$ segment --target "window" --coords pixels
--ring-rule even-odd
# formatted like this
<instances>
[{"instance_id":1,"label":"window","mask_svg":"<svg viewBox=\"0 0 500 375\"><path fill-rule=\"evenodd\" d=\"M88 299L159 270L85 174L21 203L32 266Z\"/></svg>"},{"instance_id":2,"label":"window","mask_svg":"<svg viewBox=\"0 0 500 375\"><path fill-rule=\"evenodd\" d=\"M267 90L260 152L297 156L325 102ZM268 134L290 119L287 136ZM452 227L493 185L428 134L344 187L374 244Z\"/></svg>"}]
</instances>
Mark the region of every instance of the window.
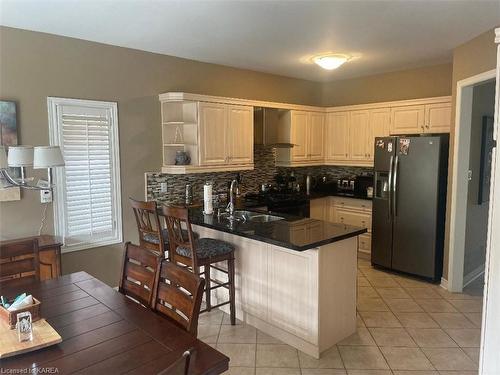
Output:
<instances>
[{"instance_id":1,"label":"window","mask_svg":"<svg viewBox=\"0 0 500 375\"><path fill-rule=\"evenodd\" d=\"M48 97L50 144L60 146L65 160L65 168L56 168L54 200L54 212L55 234L64 238L64 252L66 252L122 242L121 211L117 107L117 103Z\"/></svg>"}]
</instances>

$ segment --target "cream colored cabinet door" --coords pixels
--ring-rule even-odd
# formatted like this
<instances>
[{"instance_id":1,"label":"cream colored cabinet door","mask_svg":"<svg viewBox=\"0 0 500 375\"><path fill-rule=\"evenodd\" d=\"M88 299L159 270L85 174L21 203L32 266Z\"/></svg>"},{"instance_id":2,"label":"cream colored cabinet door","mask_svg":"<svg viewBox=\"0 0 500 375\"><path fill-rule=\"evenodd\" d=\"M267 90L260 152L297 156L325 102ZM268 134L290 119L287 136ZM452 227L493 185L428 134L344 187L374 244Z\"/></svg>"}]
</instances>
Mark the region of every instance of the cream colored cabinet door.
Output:
<instances>
[{"instance_id":1,"label":"cream colored cabinet door","mask_svg":"<svg viewBox=\"0 0 500 375\"><path fill-rule=\"evenodd\" d=\"M336 112L327 114L325 129L326 136L325 137L325 151L326 149L325 159L332 161L343 161L348 160L349 150L349 112Z\"/></svg>"},{"instance_id":2,"label":"cream colored cabinet door","mask_svg":"<svg viewBox=\"0 0 500 375\"><path fill-rule=\"evenodd\" d=\"M364 161L368 160L367 144L367 140L371 134L370 129L370 115L369 111L353 111L350 113L349 136L350 156L350 160L357 161Z\"/></svg>"},{"instance_id":3,"label":"cream colored cabinet door","mask_svg":"<svg viewBox=\"0 0 500 375\"><path fill-rule=\"evenodd\" d=\"M321 198L313 199L310 200L310 213L309 217L318 220L328 220L328 205L329 199L330 198L326 197L325 198Z\"/></svg>"},{"instance_id":4,"label":"cream colored cabinet door","mask_svg":"<svg viewBox=\"0 0 500 375\"><path fill-rule=\"evenodd\" d=\"M449 133L451 126L451 103L446 103L430 104L425 106L425 132L430 133Z\"/></svg>"},{"instance_id":5,"label":"cream colored cabinet door","mask_svg":"<svg viewBox=\"0 0 500 375\"><path fill-rule=\"evenodd\" d=\"M325 119L325 115L322 113L311 112L309 117L308 128L308 134L309 140L308 145L309 149L308 154L310 160L313 161L324 160L324 135Z\"/></svg>"},{"instance_id":6,"label":"cream colored cabinet door","mask_svg":"<svg viewBox=\"0 0 500 375\"><path fill-rule=\"evenodd\" d=\"M292 111L291 116L291 124L290 135L291 141L295 146L291 150L291 161L306 161L309 159L308 152L308 129L309 113L302 111Z\"/></svg>"},{"instance_id":7,"label":"cream colored cabinet door","mask_svg":"<svg viewBox=\"0 0 500 375\"><path fill-rule=\"evenodd\" d=\"M199 145L200 165L216 165L225 164L227 161L227 153L226 149L227 139L227 115L226 106L222 104L199 102L199 131L200 135L199 140L200 144Z\"/></svg>"},{"instance_id":8,"label":"cream colored cabinet door","mask_svg":"<svg viewBox=\"0 0 500 375\"><path fill-rule=\"evenodd\" d=\"M374 141L376 137L385 137L389 136L390 132L390 108L382 108L380 109L375 109L370 111L370 115L369 136L367 137L367 141L366 150L368 155L368 159L373 162L374 158Z\"/></svg>"},{"instance_id":9,"label":"cream colored cabinet door","mask_svg":"<svg viewBox=\"0 0 500 375\"><path fill-rule=\"evenodd\" d=\"M391 109L391 134L418 134L424 132L425 114L425 105L411 105L409 106L395 107Z\"/></svg>"},{"instance_id":10,"label":"cream colored cabinet door","mask_svg":"<svg viewBox=\"0 0 500 375\"><path fill-rule=\"evenodd\" d=\"M372 228L371 217L371 213L367 213L348 210L338 207L335 210L335 221L339 223L361 227L366 228L370 233Z\"/></svg>"},{"instance_id":11,"label":"cream colored cabinet door","mask_svg":"<svg viewBox=\"0 0 500 375\"><path fill-rule=\"evenodd\" d=\"M229 164L249 164L253 163L253 107L230 105L227 108L228 115L227 130L227 139L226 143L227 147L227 159Z\"/></svg>"}]
</instances>

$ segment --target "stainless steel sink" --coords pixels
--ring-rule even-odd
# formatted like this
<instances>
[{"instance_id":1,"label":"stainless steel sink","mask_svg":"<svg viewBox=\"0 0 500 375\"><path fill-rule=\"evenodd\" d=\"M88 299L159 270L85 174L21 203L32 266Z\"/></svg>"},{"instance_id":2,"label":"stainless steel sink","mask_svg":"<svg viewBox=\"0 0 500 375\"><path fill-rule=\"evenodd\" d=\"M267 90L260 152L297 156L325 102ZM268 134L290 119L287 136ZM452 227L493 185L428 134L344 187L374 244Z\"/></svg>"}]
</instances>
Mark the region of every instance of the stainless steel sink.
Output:
<instances>
[{"instance_id":1,"label":"stainless steel sink","mask_svg":"<svg viewBox=\"0 0 500 375\"><path fill-rule=\"evenodd\" d=\"M261 223L285 219L282 217L258 212L243 210L235 210L233 214L235 219L239 221L260 222ZM227 213L225 213L223 217L228 218Z\"/></svg>"},{"instance_id":2,"label":"stainless steel sink","mask_svg":"<svg viewBox=\"0 0 500 375\"><path fill-rule=\"evenodd\" d=\"M262 223L266 222L270 222L279 220L283 220L285 218L277 216L266 214L261 214L259 215L251 216L250 221L255 222L262 222Z\"/></svg>"}]
</instances>

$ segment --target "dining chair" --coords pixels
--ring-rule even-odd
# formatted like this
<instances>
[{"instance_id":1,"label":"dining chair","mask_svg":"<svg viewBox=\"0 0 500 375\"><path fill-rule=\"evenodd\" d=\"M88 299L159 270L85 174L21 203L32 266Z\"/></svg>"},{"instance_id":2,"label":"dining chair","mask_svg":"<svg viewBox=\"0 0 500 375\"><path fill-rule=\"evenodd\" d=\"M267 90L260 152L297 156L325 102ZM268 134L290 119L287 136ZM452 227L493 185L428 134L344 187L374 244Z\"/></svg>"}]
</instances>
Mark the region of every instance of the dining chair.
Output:
<instances>
[{"instance_id":1,"label":"dining chair","mask_svg":"<svg viewBox=\"0 0 500 375\"><path fill-rule=\"evenodd\" d=\"M190 348L183 353L182 356L177 359L174 363L164 370L158 373L158 375L188 375L190 371L191 365L194 361L195 355L196 357L196 352L194 348Z\"/></svg>"},{"instance_id":2,"label":"dining chair","mask_svg":"<svg viewBox=\"0 0 500 375\"><path fill-rule=\"evenodd\" d=\"M129 197L129 201L132 207L136 221L139 235L139 242L140 246L157 252L160 254L165 256L165 252L168 248L168 236L165 229L162 228L157 210L157 205L155 201L140 201Z\"/></svg>"},{"instance_id":3,"label":"dining chair","mask_svg":"<svg viewBox=\"0 0 500 375\"><path fill-rule=\"evenodd\" d=\"M219 307L228 304L230 305L230 320L232 325L235 325L236 318L235 305L235 286L234 249L233 245L227 242L216 239L208 238L202 238L196 239L193 233L189 217L188 209L184 208L164 206L163 211L168 229L169 241L170 260L175 264L181 264L190 268L195 274L200 275L200 267L203 267L203 273L205 280L205 298L206 308L200 312L210 311L213 308ZM228 289L229 293L229 300L213 306L211 304L211 291L221 287ZM227 283L211 278L211 269L213 268L220 272L227 274ZM222 268L218 265L213 265L220 262L227 262L227 269ZM187 231L187 236L183 235L183 229ZM213 282L216 286L211 286Z\"/></svg>"},{"instance_id":4,"label":"dining chair","mask_svg":"<svg viewBox=\"0 0 500 375\"><path fill-rule=\"evenodd\" d=\"M12 242L0 245L0 285L12 287L24 285L22 284L34 280L40 281L40 279L38 239L27 239Z\"/></svg>"},{"instance_id":5,"label":"dining chair","mask_svg":"<svg viewBox=\"0 0 500 375\"><path fill-rule=\"evenodd\" d=\"M198 323L205 280L186 269L179 266L169 261L163 260L160 271L157 277L156 287L156 291L153 303L153 309L159 313L166 316L195 337L197 336Z\"/></svg>"},{"instance_id":6,"label":"dining chair","mask_svg":"<svg viewBox=\"0 0 500 375\"><path fill-rule=\"evenodd\" d=\"M134 300L144 306L150 308L152 304L158 272L161 260L161 255L154 251L135 245L130 242L126 242L124 246L124 253L121 277L119 287L119 292Z\"/></svg>"}]
</instances>

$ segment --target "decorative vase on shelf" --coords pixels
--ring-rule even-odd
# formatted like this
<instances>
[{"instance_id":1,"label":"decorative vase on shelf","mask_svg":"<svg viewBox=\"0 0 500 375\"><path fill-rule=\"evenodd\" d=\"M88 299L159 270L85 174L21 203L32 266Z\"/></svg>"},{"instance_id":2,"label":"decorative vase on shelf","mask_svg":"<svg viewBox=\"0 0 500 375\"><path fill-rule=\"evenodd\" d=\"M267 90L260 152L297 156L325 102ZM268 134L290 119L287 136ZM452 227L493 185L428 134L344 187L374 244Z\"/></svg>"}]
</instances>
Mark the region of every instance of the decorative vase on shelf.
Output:
<instances>
[{"instance_id":1,"label":"decorative vase on shelf","mask_svg":"<svg viewBox=\"0 0 500 375\"><path fill-rule=\"evenodd\" d=\"M175 165L189 165L191 160L187 152L185 151L179 151L181 150L177 151L176 150Z\"/></svg>"}]
</instances>

